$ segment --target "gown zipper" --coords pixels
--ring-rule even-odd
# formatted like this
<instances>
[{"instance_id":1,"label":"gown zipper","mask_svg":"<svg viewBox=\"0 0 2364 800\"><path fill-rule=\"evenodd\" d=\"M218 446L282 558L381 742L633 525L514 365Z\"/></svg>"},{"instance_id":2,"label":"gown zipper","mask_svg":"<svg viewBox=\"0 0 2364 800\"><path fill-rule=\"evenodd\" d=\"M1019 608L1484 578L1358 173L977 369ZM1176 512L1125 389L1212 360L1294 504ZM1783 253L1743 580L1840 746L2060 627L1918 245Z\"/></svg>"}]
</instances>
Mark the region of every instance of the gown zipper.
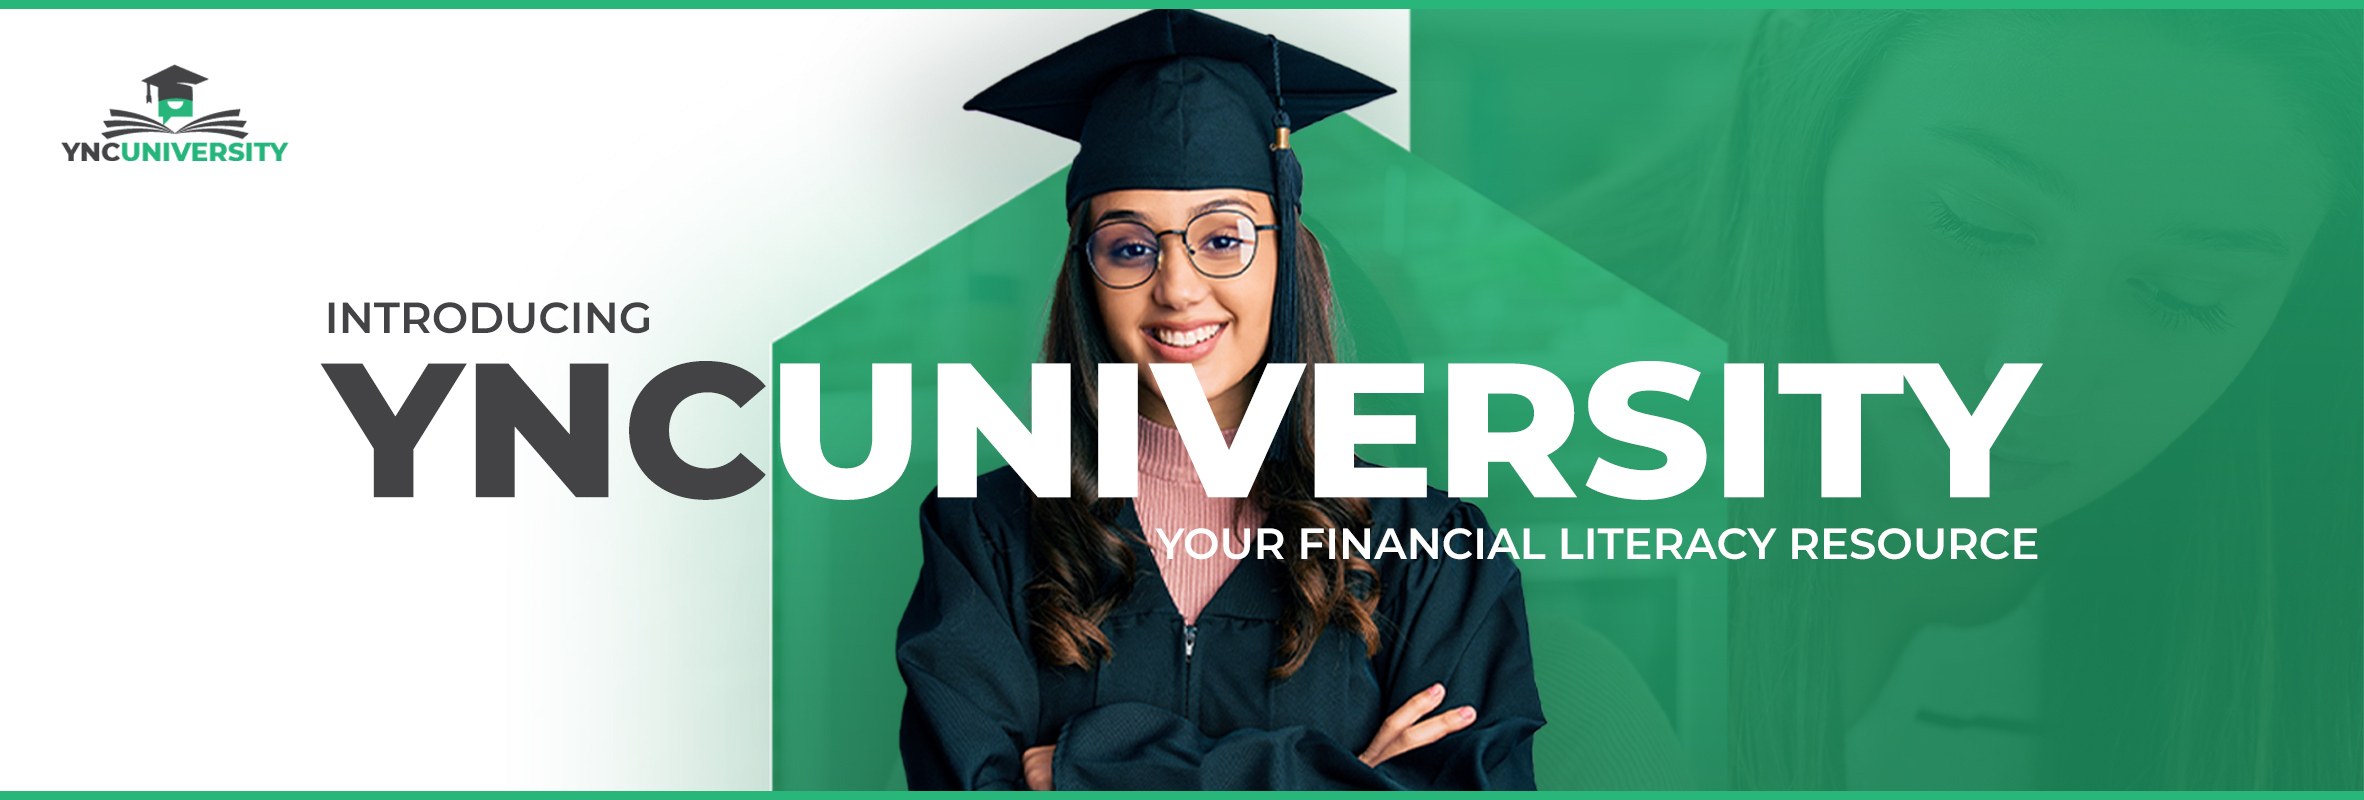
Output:
<instances>
[{"instance_id":1,"label":"gown zipper","mask_svg":"<svg viewBox=\"0 0 2364 800\"><path fill-rule=\"evenodd\" d=\"M1185 663L1185 716L1193 722L1197 722L1196 687L1197 681L1194 654L1198 628L1192 624L1185 624L1182 630L1182 640Z\"/></svg>"}]
</instances>

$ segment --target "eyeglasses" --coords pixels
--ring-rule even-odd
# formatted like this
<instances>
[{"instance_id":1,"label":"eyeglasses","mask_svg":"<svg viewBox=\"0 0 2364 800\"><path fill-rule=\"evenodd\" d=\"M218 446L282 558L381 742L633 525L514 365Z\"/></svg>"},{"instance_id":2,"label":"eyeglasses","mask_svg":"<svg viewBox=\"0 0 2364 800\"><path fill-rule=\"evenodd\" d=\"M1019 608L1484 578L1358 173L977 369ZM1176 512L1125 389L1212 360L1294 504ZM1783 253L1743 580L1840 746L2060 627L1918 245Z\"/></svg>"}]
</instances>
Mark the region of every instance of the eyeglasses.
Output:
<instances>
[{"instance_id":1,"label":"eyeglasses","mask_svg":"<svg viewBox=\"0 0 2364 800\"><path fill-rule=\"evenodd\" d=\"M1244 212L1233 210L1211 210L1195 217L1182 229L1160 231L1135 221L1111 221L1096 227L1086 239L1073 245L1081 249L1098 280L1113 289L1129 289L1148 283L1156 274L1162 258L1162 237L1169 235L1183 235L1185 250L1195 270L1212 280L1238 277L1253 265L1258 250L1259 232L1279 230L1277 225L1260 225Z\"/></svg>"}]
</instances>

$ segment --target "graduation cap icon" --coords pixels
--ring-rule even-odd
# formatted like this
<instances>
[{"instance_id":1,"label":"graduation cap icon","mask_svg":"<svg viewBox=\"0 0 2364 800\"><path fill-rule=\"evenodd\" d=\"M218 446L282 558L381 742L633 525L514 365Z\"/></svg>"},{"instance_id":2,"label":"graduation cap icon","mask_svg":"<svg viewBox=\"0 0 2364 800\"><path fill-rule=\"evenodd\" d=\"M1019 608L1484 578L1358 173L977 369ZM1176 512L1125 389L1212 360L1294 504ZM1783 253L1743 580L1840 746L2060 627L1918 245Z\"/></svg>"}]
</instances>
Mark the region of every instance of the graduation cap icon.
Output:
<instances>
[{"instance_id":1,"label":"graduation cap icon","mask_svg":"<svg viewBox=\"0 0 2364 800\"><path fill-rule=\"evenodd\" d=\"M243 139L248 135L243 129L247 122L238 117L240 110L234 108L197 117L193 100L193 86L209 79L174 64L142 80L147 86L146 98L157 103L157 116L153 118L133 111L110 109L109 118L104 121L104 137L109 138L135 134L154 133L173 135L195 133L208 133ZM165 123L176 117L191 119L176 129Z\"/></svg>"},{"instance_id":2,"label":"graduation cap icon","mask_svg":"<svg viewBox=\"0 0 2364 800\"><path fill-rule=\"evenodd\" d=\"M158 120L168 120L175 117L193 117L193 85L208 79L189 70L174 65L144 79L151 99L158 103Z\"/></svg>"}]
</instances>

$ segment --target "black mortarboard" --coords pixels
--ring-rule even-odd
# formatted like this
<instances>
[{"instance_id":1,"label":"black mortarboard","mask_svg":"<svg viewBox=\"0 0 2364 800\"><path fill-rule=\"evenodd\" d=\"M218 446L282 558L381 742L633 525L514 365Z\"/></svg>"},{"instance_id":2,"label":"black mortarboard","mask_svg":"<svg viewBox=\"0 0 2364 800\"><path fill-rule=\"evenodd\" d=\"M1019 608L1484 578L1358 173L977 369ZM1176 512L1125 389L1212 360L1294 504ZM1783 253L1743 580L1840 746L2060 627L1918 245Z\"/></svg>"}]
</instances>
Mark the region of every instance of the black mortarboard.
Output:
<instances>
[{"instance_id":1,"label":"black mortarboard","mask_svg":"<svg viewBox=\"0 0 2364 800\"><path fill-rule=\"evenodd\" d=\"M1394 92L1392 88L1340 64L1237 25L1195 11L1156 10L1133 17L1076 42L999 81L964 105L1078 141L1081 147L1068 177L1067 204L1071 210L1093 195L1112 190L1240 188L1296 199L1276 178L1276 152L1286 152L1285 128L1304 126Z\"/></svg>"},{"instance_id":2,"label":"black mortarboard","mask_svg":"<svg viewBox=\"0 0 2364 800\"><path fill-rule=\"evenodd\" d=\"M165 99L193 99L192 84L204 82L206 78L186 69L173 65L145 79L153 95L159 95ZM156 97L150 96L149 101L153 101Z\"/></svg>"}]
</instances>

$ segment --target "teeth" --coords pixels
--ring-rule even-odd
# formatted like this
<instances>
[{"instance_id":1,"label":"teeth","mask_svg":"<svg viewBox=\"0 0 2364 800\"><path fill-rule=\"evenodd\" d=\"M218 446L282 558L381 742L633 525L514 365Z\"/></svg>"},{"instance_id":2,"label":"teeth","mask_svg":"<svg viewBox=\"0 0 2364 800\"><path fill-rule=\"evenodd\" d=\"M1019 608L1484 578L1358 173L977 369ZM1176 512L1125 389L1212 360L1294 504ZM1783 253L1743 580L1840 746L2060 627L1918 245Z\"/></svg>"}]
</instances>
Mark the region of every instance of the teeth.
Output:
<instances>
[{"instance_id":1,"label":"teeth","mask_svg":"<svg viewBox=\"0 0 2364 800\"><path fill-rule=\"evenodd\" d=\"M1222 324L1213 324L1186 331L1178 331L1162 328L1153 329L1153 335L1164 344L1176 347L1191 347L1212 337L1222 328Z\"/></svg>"}]
</instances>

